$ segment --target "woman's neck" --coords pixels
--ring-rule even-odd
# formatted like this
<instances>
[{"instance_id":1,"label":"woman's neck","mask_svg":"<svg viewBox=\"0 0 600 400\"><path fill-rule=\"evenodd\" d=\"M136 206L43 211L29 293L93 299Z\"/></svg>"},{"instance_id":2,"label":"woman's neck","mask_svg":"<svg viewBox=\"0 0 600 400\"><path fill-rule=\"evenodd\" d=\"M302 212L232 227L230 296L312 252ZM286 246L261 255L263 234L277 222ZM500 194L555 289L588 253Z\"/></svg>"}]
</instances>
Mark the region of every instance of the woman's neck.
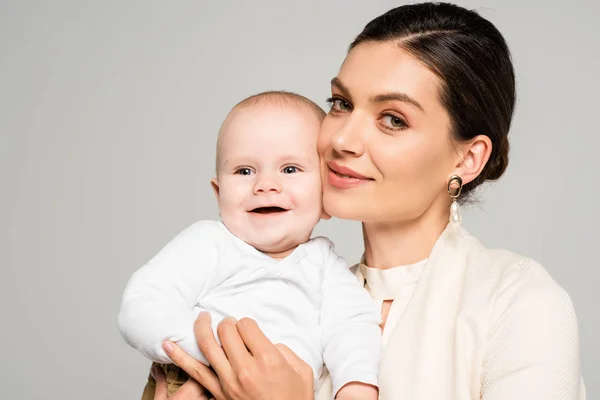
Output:
<instances>
[{"instance_id":1,"label":"woman's neck","mask_svg":"<svg viewBox=\"0 0 600 400\"><path fill-rule=\"evenodd\" d=\"M402 265L414 264L428 257L435 243L448 224L448 215L430 215L426 214L415 220L408 222L378 223L363 223L363 234L365 250L365 261L370 268L386 269Z\"/></svg>"}]
</instances>

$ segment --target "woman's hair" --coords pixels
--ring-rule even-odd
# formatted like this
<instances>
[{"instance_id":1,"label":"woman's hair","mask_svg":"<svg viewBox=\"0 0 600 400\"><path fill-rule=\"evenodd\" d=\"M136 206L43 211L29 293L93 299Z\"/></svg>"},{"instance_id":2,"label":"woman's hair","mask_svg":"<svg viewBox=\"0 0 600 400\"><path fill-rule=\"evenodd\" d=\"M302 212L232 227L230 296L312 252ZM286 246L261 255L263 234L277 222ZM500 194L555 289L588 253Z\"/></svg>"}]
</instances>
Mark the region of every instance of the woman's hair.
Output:
<instances>
[{"instance_id":1,"label":"woman's hair","mask_svg":"<svg viewBox=\"0 0 600 400\"><path fill-rule=\"evenodd\" d=\"M467 194L486 180L497 180L507 168L509 147L508 136L516 98L514 72L509 50L504 38L494 25L473 11L449 3L422 3L399 6L370 21L350 46L349 50L363 42L394 42L425 64L441 80L440 99L450 115L452 136L459 141L465 141L481 134L488 136L493 145L490 159L478 177L463 188L463 194Z\"/></svg>"}]
</instances>

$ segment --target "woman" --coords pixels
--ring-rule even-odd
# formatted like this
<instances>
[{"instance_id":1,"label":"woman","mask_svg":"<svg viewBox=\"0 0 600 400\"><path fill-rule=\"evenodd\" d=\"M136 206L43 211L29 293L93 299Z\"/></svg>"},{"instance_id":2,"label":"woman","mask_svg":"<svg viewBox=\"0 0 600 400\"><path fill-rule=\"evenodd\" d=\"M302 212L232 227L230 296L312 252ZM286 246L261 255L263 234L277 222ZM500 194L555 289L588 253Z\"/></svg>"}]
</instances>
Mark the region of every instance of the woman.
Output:
<instances>
[{"instance_id":1,"label":"woman","mask_svg":"<svg viewBox=\"0 0 600 400\"><path fill-rule=\"evenodd\" d=\"M483 182L500 178L507 166L509 129L515 102L514 72L506 42L494 26L474 12L453 5L428 3L401 6L371 21L354 41L337 76L332 81L331 109L323 124L318 146L323 161L324 207L334 217L362 221L365 249L363 260L353 271L382 307L384 355L379 381L380 399L512 399L585 399L585 391L579 368L578 330L575 314L569 297L537 262L503 250L489 251L460 226L460 210L456 201L463 201ZM216 372L189 358L170 342L164 345L170 357L218 399L312 399L313 393L311 372L291 351L270 343L252 320L224 320L218 330L223 349L214 341L207 315L201 315L196 324L197 342ZM191 380L175 398L202 398L200 385ZM325 375L317 391L319 399L332 398L330 383Z\"/></svg>"}]
</instances>

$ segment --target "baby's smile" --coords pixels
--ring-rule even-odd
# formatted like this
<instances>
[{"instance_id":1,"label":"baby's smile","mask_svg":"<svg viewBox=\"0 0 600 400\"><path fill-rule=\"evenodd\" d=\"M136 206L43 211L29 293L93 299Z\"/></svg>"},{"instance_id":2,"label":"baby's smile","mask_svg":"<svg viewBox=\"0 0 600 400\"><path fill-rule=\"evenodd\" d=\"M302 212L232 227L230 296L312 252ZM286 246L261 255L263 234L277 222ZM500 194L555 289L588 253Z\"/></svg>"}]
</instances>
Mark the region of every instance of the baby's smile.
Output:
<instances>
[{"instance_id":1,"label":"baby's smile","mask_svg":"<svg viewBox=\"0 0 600 400\"><path fill-rule=\"evenodd\" d=\"M260 207L250 210L249 212L257 214L265 215L266 214L280 214L286 212L290 210L281 207L275 206L269 206L265 207Z\"/></svg>"}]
</instances>

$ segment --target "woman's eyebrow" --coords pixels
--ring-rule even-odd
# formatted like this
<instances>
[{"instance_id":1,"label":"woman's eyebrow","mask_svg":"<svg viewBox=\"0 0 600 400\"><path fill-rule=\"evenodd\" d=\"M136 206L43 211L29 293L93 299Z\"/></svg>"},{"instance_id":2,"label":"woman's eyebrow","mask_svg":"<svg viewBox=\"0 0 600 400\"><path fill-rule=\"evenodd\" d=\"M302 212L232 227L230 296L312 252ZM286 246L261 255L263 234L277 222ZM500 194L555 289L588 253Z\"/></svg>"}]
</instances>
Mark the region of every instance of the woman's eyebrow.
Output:
<instances>
[{"instance_id":1,"label":"woman's eyebrow","mask_svg":"<svg viewBox=\"0 0 600 400\"><path fill-rule=\"evenodd\" d=\"M370 97L368 101L378 103L389 101L399 101L410 104L424 112L424 109L420 103L408 95L404 93L398 92L393 92L389 93L386 93ZM331 85L335 87L345 96L351 99L350 91L347 86L344 85L338 77L334 77L331 81Z\"/></svg>"},{"instance_id":2,"label":"woman's eyebrow","mask_svg":"<svg viewBox=\"0 0 600 400\"><path fill-rule=\"evenodd\" d=\"M350 99L351 95L349 90L341 81L338 77L334 77L331 81L331 86L335 87L342 92L343 95Z\"/></svg>"},{"instance_id":3,"label":"woman's eyebrow","mask_svg":"<svg viewBox=\"0 0 600 400\"><path fill-rule=\"evenodd\" d=\"M411 104L412 105L424 112L424 110L420 103L408 95L404 93L398 92L388 93L382 94L375 96L369 98L369 101L379 103L389 101L399 101Z\"/></svg>"}]
</instances>

